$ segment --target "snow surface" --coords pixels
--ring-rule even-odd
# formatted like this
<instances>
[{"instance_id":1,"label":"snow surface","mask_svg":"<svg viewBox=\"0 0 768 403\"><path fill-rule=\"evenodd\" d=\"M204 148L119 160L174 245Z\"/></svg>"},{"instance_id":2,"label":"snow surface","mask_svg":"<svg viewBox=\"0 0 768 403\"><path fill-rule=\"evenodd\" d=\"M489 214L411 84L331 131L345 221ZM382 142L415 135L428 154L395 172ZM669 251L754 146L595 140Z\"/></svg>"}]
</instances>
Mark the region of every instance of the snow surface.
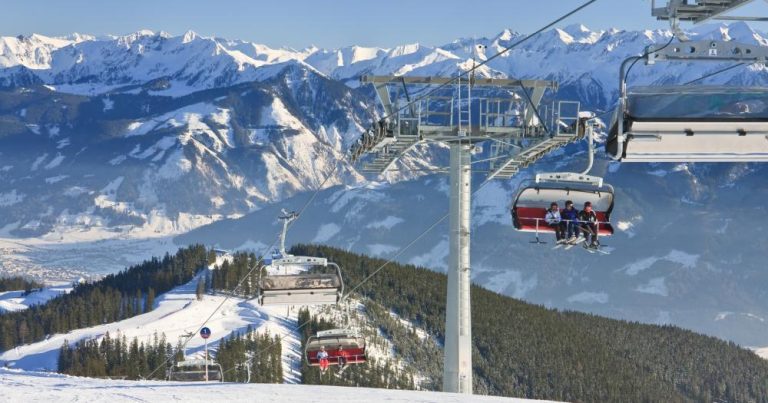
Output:
<instances>
[{"instance_id":1,"label":"snow surface","mask_svg":"<svg viewBox=\"0 0 768 403\"><path fill-rule=\"evenodd\" d=\"M535 400L428 392L325 386L262 384L213 383L191 382L127 381L94 379L35 372L0 369L0 395L3 401L14 402L73 402L77 401L96 402L166 402L170 401L193 402L291 402L295 403L329 401L346 401L400 403L413 402L417 403L504 402L512 403L533 402Z\"/></svg>"},{"instance_id":2,"label":"snow surface","mask_svg":"<svg viewBox=\"0 0 768 403\"><path fill-rule=\"evenodd\" d=\"M202 301L197 301L195 294L196 283L202 278L202 274L190 282L158 297L156 301L156 308L150 312L117 322L71 331L65 334L55 334L40 342L21 346L0 354L0 360L15 368L31 370L54 371L57 365L58 351L65 341L71 344L84 339L99 338L108 332L114 337L118 334L124 335L129 339L136 337L145 342L150 341L155 333L164 333L168 341L174 345L186 332L197 332L204 318L216 310L219 304L223 304L207 325L213 332L208 344L213 344L236 330L245 331L250 324L255 329L259 328L269 320L270 316L268 312L256 309L250 302L232 298L225 301L226 297L206 295ZM195 355L201 353L204 343L201 338L195 337L187 345L187 355Z\"/></svg>"},{"instance_id":3,"label":"snow surface","mask_svg":"<svg viewBox=\"0 0 768 403\"><path fill-rule=\"evenodd\" d=\"M196 299L195 290L197 282L203 277L205 271L188 283L158 297L154 310L122 321L51 335L43 341L21 346L3 353L0 358L5 367L0 370L0 396L15 401L46 401L53 399L96 401L166 401L170 399L188 401L207 401L225 396L227 401L239 401L241 395L247 401L318 401L317 396L328 393L342 400L345 393L355 394L350 400L395 402L404 401L444 402L459 401L504 401L517 402L523 400L478 396L469 397L428 392L422 392L320 387L300 385L300 364L302 359L297 321L298 307L281 306L261 307L240 298L206 294L201 302ZM120 335L148 342L157 334L163 334L172 345L186 333L196 334L202 323L215 311L206 326L214 330L209 342L209 348L215 350L217 342L234 331L245 331L249 326L256 331L282 336L284 383L293 385L264 385L183 383L143 381L139 382L101 380L66 376L52 373L56 366L59 347L66 342L71 344L84 339L98 339L108 332L113 337ZM191 357L201 357L204 341L198 337L193 337L186 346L185 353ZM371 343L368 352L375 357L387 356L392 358L392 345ZM314 313L337 321L342 313L336 309L311 308ZM423 341L430 335L408 322L403 325L415 331ZM352 301L356 312L362 312L365 308L358 302ZM225 255L217 258L216 265L232 257ZM400 367L404 364L395 359L392 364ZM34 398L30 398L32 388L35 392ZM13 293L2 293L1 298Z\"/></svg>"},{"instance_id":4,"label":"snow surface","mask_svg":"<svg viewBox=\"0 0 768 403\"><path fill-rule=\"evenodd\" d=\"M10 291L0 292L0 313L14 311L18 311L26 309L33 305L42 304L53 298L73 290L71 284L62 284L57 286L47 287L40 290L34 291L27 295L23 295L25 291Z\"/></svg>"},{"instance_id":5,"label":"snow surface","mask_svg":"<svg viewBox=\"0 0 768 403\"><path fill-rule=\"evenodd\" d=\"M567 300L572 303L597 304L603 304L607 303L609 299L609 295L604 292L588 292L586 291L570 296Z\"/></svg>"},{"instance_id":6,"label":"snow surface","mask_svg":"<svg viewBox=\"0 0 768 403\"><path fill-rule=\"evenodd\" d=\"M340 226L334 223L328 223L321 226L318 230L317 234L312 242L317 243L321 243L326 242L336 235L341 230Z\"/></svg>"},{"instance_id":7,"label":"snow surface","mask_svg":"<svg viewBox=\"0 0 768 403\"><path fill-rule=\"evenodd\" d=\"M695 268L699 258L699 255L691 254L677 250L671 250L667 255L660 257L656 257L654 256L642 259L627 265L618 270L623 271L629 276L633 276L652 267L656 263L660 261L666 261L679 264L683 268L688 269Z\"/></svg>"},{"instance_id":8,"label":"snow surface","mask_svg":"<svg viewBox=\"0 0 768 403\"><path fill-rule=\"evenodd\" d=\"M765 359L768 359L768 347L763 347L761 348L754 348L753 351L759 356Z\"/></svg>"}]
</instances>

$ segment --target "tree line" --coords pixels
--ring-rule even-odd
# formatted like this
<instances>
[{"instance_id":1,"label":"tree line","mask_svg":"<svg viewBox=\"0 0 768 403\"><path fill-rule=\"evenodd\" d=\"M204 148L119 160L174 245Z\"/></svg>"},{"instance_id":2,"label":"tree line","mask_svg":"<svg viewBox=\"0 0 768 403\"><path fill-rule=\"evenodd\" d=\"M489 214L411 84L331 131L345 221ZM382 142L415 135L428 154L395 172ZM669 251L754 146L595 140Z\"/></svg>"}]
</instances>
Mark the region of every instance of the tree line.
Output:
<instances>
[{"instance_id":1,"label":"tree line","mask_svg":"<svg viewBox=\"0 0 768 403\"><path fill-rule=\"evenodd\" d=\"M57 372L70 375L103 378L112 378L133 380L144 379L167 380L171 369L177 363L185 359L181 342L174 348L166 339L165 334L154 334L151 340L141 343L137 337L128 340L125 335L118 334L113 338L108 332L100 339L85 339L71 345L66 340L59 350ZM281 356L281 340L279 336L272 336L267 333L259 334L249 328L244 335L237 331L233 332L209 352L213 359L220 364L224 374L224 380L228 382L276 383L282 383L283 379Z\"/></svg>"},{"instance_id":2,"label":"tree line","mask_svg":"<svg viewBox=\"0 0 768 403\"><path fill-rule=\"evenodd\" d=\"M228 382L247 382L249 378L251 383L283 383L282 356L282 347L280 335L272 336L268 333L258 333L253 331L250 326L244 334L235 331L228 337L219 342L215 356L224 371L224 380Z\"/></svg>"},{"instance_id":3,"label":"tree line","mask_svg":"<svg viewBox=\"0 0 768 403\"><path fill-rule=\"evenodd\" d=\"M175 349L167 342L164 334L159 336L156 332L150 342L139 342L138 338L134 338L129 342L125 336L118 333L113 339L108 332L100 340L94 339L80 340L71 346L66 340L59 350L58 372L75 376L98 377L104 377L135 380L146 378L160 380L167 379L168 368L183 356L179 347Z\"/></svg>"},{"instance_id":4,"label":"tree line","mask_svg":"<svg viewBox=\"0 0 768 403\"><path fill-rule=\"evenodd\" d=\"M746 349L735 344L672 326L649 325L605 318L583 313L554 310L526 303L476 286L472 286L474 386L476 393L528 398L583 402L663 401L668 402L715 401L768 402L768 362ZM444 339L446 276L423 268L392 263L358 289L359 293L393 314L424 329L441 344ZM328 258L342 267L347 285L356 285L386 261L328 247L297 244L290 253ZM443 355L420 355L412 337L392 337L396 349L433 370L421 374L437 378ZM432 379L431 385L440 385L442 380Z\"/></svg>"},{"instance_id":5,"label":"tree line","mask_svg":"<svg viewBox=\"0 0 768 403\"><path fill-rule=\"evenodd\" d=\"M343 376L337 377L331 374L339 369L332 366L326 374L321 375L319 369L308 365L307 360L302 360L301 370L302 384L348 386L354 386L375 388L402 389L410 390L415 389L414 379L411 372L395 368L388 359L379 360L370 356L365 364L352 365L344 371ZM306 348L306 344L310 336L314 335L319 331L339 328L338 324L312 314L305 308L301 308L297 320L299 324L307 323L301 328L302 352Z\"/></svg>"},{"instance_id":6,"label":"tree line","mask_svg":"<svg viewBox=\"0 0 768 403\"><path fill-rule=\"evenodd\" d=\"M77 284L71 292L54 298L43 304L34 306L23 311L0 314L0 351L4 351L19 345L39 341L52 334L119 321L152 310L155 297L191 280L203 269L215 261L215 254L199 244L180 249L175 255L166 254L163 258L154 258L126 269L116 274L111 274L97 281Z\"/></svg>"},{"instance_id":7,"label":"tree line","mask_svg":"<svg viewBox=\"0 0 768 403\"><path fill-rule=\"evenodd\" d=\"M7 277L0 277L0 292L11 291L19 291L23 290L25 295L29 294L32 290L37 289L43 288L45 286L43 284L28 278L21 276L9 276Z\"/></svg>"},{"instance_id":8,"label":"tree line","mask_svg":"<svg viewBox=\"0 0 768 403\"><path fill-rule=\"evenodd\" d=\"M258 280L260 275L267 275L263 265L254 253L237 252L233 254L232 259L225 260L221 265L215 265L213 270L209 272L206 281L206 289L221 292L232 293L245 298L250 298L254 297L258 286Z\"/></svg>"}]
</instances>

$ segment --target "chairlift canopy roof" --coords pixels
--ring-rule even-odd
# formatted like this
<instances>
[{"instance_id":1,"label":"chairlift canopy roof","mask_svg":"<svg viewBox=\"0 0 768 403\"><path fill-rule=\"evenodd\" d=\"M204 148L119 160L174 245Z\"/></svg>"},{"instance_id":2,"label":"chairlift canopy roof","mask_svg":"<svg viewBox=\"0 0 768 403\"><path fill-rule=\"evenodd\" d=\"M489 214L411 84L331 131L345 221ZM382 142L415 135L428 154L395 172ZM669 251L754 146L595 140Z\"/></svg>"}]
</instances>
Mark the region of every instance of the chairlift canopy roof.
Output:
<instances>
[{"instance_id":1,"label":"chairlift canopy roof","mask_svg":"<svg viewBox=\"0 0 768 403\"><path fill-rule=\"evenodd\" d=\"M314 273L310 274L284 275L273 275L263 278L261 286L264 291L298 289L329 289L327 288L337 289L341 287L341 281L338 275L333 273Z\"/></svg>"},{"instance_id":2,"label":"chairlift canopy roof","mask_svg":"<svg viewBox=\"0 0 768 403\"><path fill-rule=\"evenodd\" d=\"M592 202L592 208L596 211L607 211L612 207L614 195L613 190L609 185L605 185L601 188L587 185L563 185L542 183L544 184L532 184L525 187L519 194L515 202L513 207L542 208L549 208L552 202L556 202L561 209L565 207L565 203L568 199L573 202L576 209L581 210L587 201Z\"/></svg>"}]
</instances>

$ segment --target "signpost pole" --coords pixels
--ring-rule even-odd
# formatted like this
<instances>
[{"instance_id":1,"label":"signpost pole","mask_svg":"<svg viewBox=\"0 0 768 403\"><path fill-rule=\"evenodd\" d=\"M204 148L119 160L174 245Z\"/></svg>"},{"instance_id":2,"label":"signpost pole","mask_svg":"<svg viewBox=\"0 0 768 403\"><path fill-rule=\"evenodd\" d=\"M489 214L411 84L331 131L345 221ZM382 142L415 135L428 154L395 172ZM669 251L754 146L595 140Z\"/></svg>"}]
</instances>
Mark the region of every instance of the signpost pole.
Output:
<instances>
[{"instance_id":1,"label":"signpost pole","mask_svg":"<svg viewBox=\"0 0 768 403\"><path fill-rule=\"evenodd\" d=\"M204 356L205 376L205 382L209 382L208 363L209 363L208 356L207 340L211 334L211 330L207 327L203 327L200 331L200 335L204 340L204 350L205 358Z\"/></svg>"}]
</instances>

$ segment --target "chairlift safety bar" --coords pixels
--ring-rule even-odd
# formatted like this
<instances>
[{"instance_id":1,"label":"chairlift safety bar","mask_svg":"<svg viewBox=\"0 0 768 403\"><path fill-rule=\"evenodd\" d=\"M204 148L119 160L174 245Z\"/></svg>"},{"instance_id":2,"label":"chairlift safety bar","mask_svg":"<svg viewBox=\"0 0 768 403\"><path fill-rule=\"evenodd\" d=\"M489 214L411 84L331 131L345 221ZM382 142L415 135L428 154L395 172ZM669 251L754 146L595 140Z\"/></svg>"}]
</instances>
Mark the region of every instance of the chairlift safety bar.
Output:
<instances>
[{"instance_id":1,"label":"chairlift safety bar","mask_svg":"<svg viewBox=\"0 0 768 403\"><path fill-rule=\"evenodd\" d=\"M535 183L563 183L586 184L593 185L599 187L603 187L603 178L595 176L582 174L571 172L555 172L551 173L544 173L536 174L535 179Z\"/></svg>"}]
</instances>

